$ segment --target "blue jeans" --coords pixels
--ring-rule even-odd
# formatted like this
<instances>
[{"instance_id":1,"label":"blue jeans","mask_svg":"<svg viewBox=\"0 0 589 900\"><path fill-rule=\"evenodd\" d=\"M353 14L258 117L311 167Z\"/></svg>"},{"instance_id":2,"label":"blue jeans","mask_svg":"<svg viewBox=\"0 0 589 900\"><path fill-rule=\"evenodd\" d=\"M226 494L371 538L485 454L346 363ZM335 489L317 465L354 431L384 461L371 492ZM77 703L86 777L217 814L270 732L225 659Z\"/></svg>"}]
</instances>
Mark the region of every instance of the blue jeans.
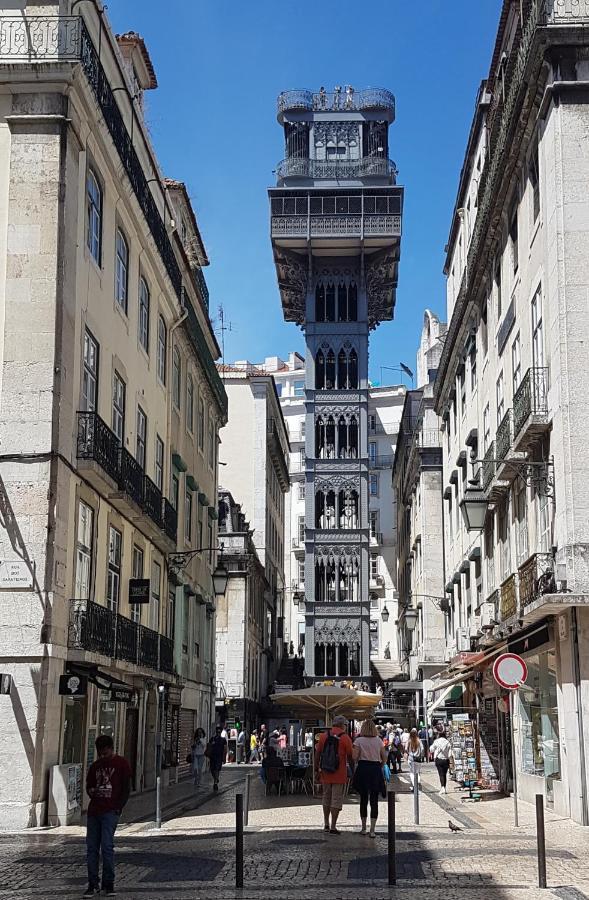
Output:
<instances>
[{"instance_id":1,"label":"blue jeans","mask_svg":"<svg viewBox=\"0 0 589 900\"><path fill-rule=\"evenodd\" d=\"M95 816L88 816L87 821L87 833L86 838L88 877L89 884L95 887L100 887L99 870L99 855L102 850L102 888L114 888L115 871L114 860L114 836L119 819L119 812L112 811Z\"/></svg>"}]
</instances>

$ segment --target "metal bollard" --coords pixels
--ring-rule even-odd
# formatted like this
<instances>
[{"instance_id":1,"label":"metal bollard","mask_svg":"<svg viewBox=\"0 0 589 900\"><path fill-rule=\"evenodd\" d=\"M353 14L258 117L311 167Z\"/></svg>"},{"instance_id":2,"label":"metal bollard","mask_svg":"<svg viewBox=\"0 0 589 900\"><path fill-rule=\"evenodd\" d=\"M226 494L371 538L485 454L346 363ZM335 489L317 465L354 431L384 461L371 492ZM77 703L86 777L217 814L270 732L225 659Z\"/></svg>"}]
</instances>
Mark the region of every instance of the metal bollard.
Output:
<instances>
[{"instance_id":1,"label":"metal bollard","mask_svg":"<svg viewBox=\"0 0 589 900\"><path fill-rule=\"evenodd\" d=\"M250 782L251 774L248 773L245 778L244 795L244 825L247 826L249 819L250 792Z\"/></svg>"},{"instance_id":2,"label":"metal bollard","mask_svg":"<svg viewBox=\"0 0 589 900\"><path fill-rule=\"evenodd\" d=\"M536 794L536 817L537 839L538 871L538 884L539 888L547 888L546 863L545 827L544 822L544 799L542 794Z\"/></svg>"},{"instance_id":3,"label":"metal bollard","mask_svg":"<svg viewBox=\"0 0 589 900\"><path fill-rule=\"evenodd\" d=\"M244 857L243 834L243 793L236 793L236 868L235 883L237 888L242 888L244 883Z\"/></svg>"},{"instance_id":4,"label":"metal bollard","mask_svg":"<svg viewBox=\"0 0 589 900\"><path fill-rule=\"evenodd\" d=\"M394 791L389 791L387 796L388 808L388 885L396 885L396 848L395 844L396 840L395 803L396 798Z\"/></svg>"},{"instance_id":5,"label":"metal bollard","mask_svg":"<svg viewBox=\"0 0 589 900\"><path fill-rule=\"evenodd\" d=\"M413 776L413 783L414 817L414 824L419 825L419 774L417 770L415 770Z\"/></svg>"}]
</instances>

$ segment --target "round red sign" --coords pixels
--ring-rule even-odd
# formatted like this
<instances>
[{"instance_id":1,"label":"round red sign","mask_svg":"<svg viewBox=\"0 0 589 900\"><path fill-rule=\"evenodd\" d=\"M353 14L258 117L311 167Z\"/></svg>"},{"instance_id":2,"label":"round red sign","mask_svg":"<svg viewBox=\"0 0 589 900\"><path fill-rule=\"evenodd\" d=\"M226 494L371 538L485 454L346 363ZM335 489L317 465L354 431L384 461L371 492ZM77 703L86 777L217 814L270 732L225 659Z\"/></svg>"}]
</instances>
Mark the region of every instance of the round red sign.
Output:
<instances>
[{"instance_id":1,"label":"round red sign","mask_svg":"<svg viewBox=\"0 0 589 900\"><path fill-rule=\"evenodd\" d=\"M509 690L517 690L522 684L526 682L528 673L527 666L523 658L516 654L510 653L504 653L497 657L493 664L493 676L496 682L502 687Z\"/></svg>"}]
</instances>

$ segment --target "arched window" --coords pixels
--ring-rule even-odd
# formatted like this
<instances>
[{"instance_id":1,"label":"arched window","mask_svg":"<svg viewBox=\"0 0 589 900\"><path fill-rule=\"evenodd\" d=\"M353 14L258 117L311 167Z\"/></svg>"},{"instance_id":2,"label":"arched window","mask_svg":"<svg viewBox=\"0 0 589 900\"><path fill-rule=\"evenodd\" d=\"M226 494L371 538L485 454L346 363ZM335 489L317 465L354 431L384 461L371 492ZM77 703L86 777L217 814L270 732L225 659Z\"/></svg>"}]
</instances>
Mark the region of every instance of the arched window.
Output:
<instances>
[{"instance_id":1,"label":"arched window","mask_svg":"<svg viewBox=\"0 0 589 900\"><path fill-rule=\"evenodd\" d=\"M319 529L324 527L323 522L324 522L325 506L325 496L323 490L318 490L315 495L315 527Z\"/></svg>"},{"instance_id":2,"label":"arched window","mask_svg":"<svg viewBox=\"0 0 589 900\"><path fill-rule=\"evenodd\" d=\"M323 419L320 415L316 420L315 427L315 456L317 459L321 459L325 458L325 424Z\"/></svg>"},{"instance_id":3,"label":"arched window","mask_svg":"<svg viewBox=\"0 0 589 900\"><path fill-rule=\"evenodd\" d=\"M167 330L163 316L160 315L158 321L158 333L157 356L157 374L161 383L165 385L166 381L167 334Z\"/></svg>"},{"instance_id":4,"label":"arched window","mask_svg":"<svg viewBox=\"0 0 589 900\"><path fill-rule=\"evenodd\" d=\"M347 288L343 282L338 285L338 321L343 322L348 321L348 311Z\"/></svg>"},{"instance_id":5,"label":"arched window","mask_svg":"<svg viewBox=\"0 0 589 900\"><path fill-rule=\"evenodd\" d=\"M320 603L325 602L325 564L323 560L316 560L315 565L315 602Z\"/></svg>"},{"instance_id":6,"label":"arched window","mask_svg":"<svg viewBox=\"0 0 589 900\"><path fill-rule=\"evenodd\" d=\"M335 355L333 350L329 348L326 359L325 372L325 388L329 390L335 388L336 384L336 376Z\"/></svg>"},{"instance_id":7,"label":"arched window","mask_svg":"<svg viewBox=\"0 0 589 900\"><path fill-rule=\"evenodd\" d=\"M349 458L357 459L358 455L358 422L356 416L351 416L350 419L348 429L348 454Z\"/></svg>"},{"instance_id":8,"label":"arched window","mask_svg":"<svg viewBox=\"0 0 589 900\"><path fill-rule=\"evenodd\" d=\"M338 388L343 389L348 388L348 357L345 350L341 349L338 355L338 363L337 384Z\"/></svg>"},{"instance_id":9,"label":"arched window","mask_svg":"<svg viewBox=\"0 0 589 900\"><path fill-rule=\"evenodd\" d=\"M327 420L325 446L325 457L323 458L331 459L335 458L336 452L336 444L335 421L333 416L329 416Z\"/></svg>"},{"instance_id":10,"label":"arched window","mask_svg":"<svg viewBox=\"0 0 589 900\"><path fill-rule=\"evenodd\" d=\"M319 677L325 677L325 644L315 644L315 675Z\"/></svg>"},{"instance_id":11,"label":"arched window","mask_svg":"<svg viewBox=\"0 0 589 900\"><path fill-rule=\"evenodd\" d=\"M348 321L357 321L357 285L353 282L348 285Z\"/></svg>"},{"instance_id":12,"label":"arched window","mask_svg":"<svg viewBox=\"0 0 589 900\"><path fill-rule=\"evenodd\" d=\"M345 418L342 414L339 419L338 424L338 458L344 459L348 457L348 426Z\"/></svg>"},{"instance_id":13,"label":"arched window","mask_svg":"<svg viewBox=\"0 0 589 900\"><path fill-rule=\"evenodd\" d=\"M325 322L325 289L322 284L318 284L316 288L315 297L316 307L315 316L317 322Z\"/></svg>"},{"instance_id":14,"label":"arched window","mask_svg":"<svg viewBox=\"0 0 589 900\"><path fill-rule=\"evenodd\" d=\"M129 256L128 243L122 230L117 227L116 232L115 249L116 253L115 264L115 300L126 315L128 308L128 272Z\"/></svg>"},{"instance_id":15,"label":"arched window","mask_svg":"<svg viewBox=\"0 0 589 900\"><path fill-rule=\"evenodd\" d=\"M325 321L330 322L335 322L335 285L331 283L327 285L326 292Z\"/></svg>"},{"instance_id":16,"label":"arched window","mask_svg":"<svg viewBox=\"0 0 589 900\"><path fill-rule=\"evenodd\" d=\"M336 655L337 645L334 643L330 643L325 646L326 654L325 673L327 677L332 677L336 675Z\"/></svg>"},{"instance_id":17,"label":"arched window","mask_svg":"<svg viewBox=\"0 0 589 900\"><path fill-rule=\"evenodd\" d=\"M358 527L358 491L351 489L347 489L339 492L338 500L339 514L339 529L354 529Z\"/></svg>"},{"instance_id":18,"label":"arched window","mask_svg":"<svg viewBox=\"0 0 589 900\"><path fill-rule=\"evenodd\" d=\"M180 353L177 347L174 347L173 354L173 368L172 397L175 408L180 409L181 397L181 364Z\"/></svg>"},{"instance_id":19,"label":"arched window","mask_svg":"<svg viewBox=\"0 0 589 900\"><path fill-rule=\"evenodd\" d=\"M338 645L338 675L341 677L347 677L349 674L348 646L346 642Z\"/></svg>"},{"instance_id":20,"label":"arched window","mask_svg":"<svg viewBox=\"0 0 589 900\"><path fill-rule=\"evenodd\" d=\"M323 351L319 350L316 355L315 374L315 386L319 391L325 387L325 357Z\"/></svg>"},{"instance_id":21,"label":"arched window","mask_svg":"<svg viewBox=\"0 0 589 900\"><path fill-rule=\"evenodd\" d=\"M352 349L349 355L348 370L348 387L355 390L358 386L358 359L356 351Z\"/></svg>"}]
</instances>

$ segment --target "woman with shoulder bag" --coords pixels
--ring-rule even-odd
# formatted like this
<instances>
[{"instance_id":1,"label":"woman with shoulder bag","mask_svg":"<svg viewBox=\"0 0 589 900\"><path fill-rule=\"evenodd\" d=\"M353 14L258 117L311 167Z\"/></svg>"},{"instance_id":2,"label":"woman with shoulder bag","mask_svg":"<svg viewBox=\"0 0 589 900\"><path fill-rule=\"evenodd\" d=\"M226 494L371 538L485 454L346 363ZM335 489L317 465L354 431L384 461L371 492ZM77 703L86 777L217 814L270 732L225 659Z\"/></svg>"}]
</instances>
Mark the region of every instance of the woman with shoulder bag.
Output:
<instances>
[{"instance_id":1,"label":"woman with shoulder bag","mask_svg":"<svg viewBox=\"0 0 589 900\"><path fill-rule=\"evenodd\" d=\"M409 739L407 745L406 755L408 760L411 780L413 785L415 776L419 777L420 768L425 759L425 753L423 744L419 736L416 728L412 728L410 732Z\"/></svg>"},{"instance_id":2,"label":"woman with shoulder bag","mask_svg":"<svg viewBox=\"0 0 589 900\"><path fill-rule=\"evenodd\" d=\"M366 719L362 724L359 736L354 740L353 755L354 761L357 765L354 777L354 786L360 795L361 834L367 834L366 828L368 808L368 802L370 798L370 829L369 836L375 839L375 828L378 815L378 795L386 796L386 786L383 774L383 766L387 760L387 752L381 739L378 735L374 721Z\"/></svg>"},{"instance_id":3,"label":"woman with shoulder bag","mask_svg":"<svg viewBox=\"0 0 589 900\"><path fill-rule=\"evenodd\" d=\"M196 787L200 786L202 773L204 767L205 755L207 744L204 730L198 727L195 732L193 742L191 746L190 757L191 768L193 777L193 782Z\"/></svg>"},{"instance_id":4,"label":"woman with shoulder bag","mask_svg":"<svg viewBox=\"0 0 589 900\"><path fill-rule=\"evenodd\" d=\"M443 733L440 733L431 746L431 750L438 773L441 787L439 794L447 794L447 774L450 766L450 762L452 755L452 746L450 742Z\"/></svg>"}]
</instances>

